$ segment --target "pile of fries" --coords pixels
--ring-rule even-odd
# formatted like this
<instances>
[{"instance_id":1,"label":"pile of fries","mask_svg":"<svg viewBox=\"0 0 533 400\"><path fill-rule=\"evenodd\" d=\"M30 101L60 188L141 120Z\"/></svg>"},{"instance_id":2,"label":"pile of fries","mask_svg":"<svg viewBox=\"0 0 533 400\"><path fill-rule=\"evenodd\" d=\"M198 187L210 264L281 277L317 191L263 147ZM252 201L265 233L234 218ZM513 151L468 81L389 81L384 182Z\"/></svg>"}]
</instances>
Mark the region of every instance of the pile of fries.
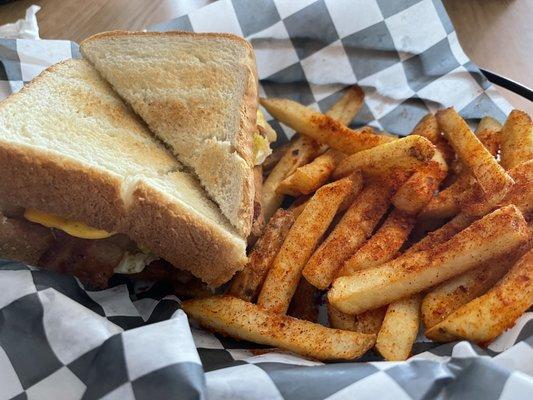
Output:
<instances>
[{"instance_id":1,"label":"pile of fries","mask_svg":"<svg viewBox=\"0 0 533 400\"><path fill-rule=\"evenodd\" d=\"M182 309L206 328L237 338L284 349L320 360L353 360L374 347L387 361L408 359L422 323L426 337L441 342L465 339L485 345L511 326L533 303L533 255L531 230L533 217L533 126L530 116L521 111L513 110L503 126L490 117L483 118L474 132L452 107L424 117L409 136L400 138L365 127L355 130L346 127L363 105L364 94L359 87L351 87L325 116L293 101L282 99L262 99L261 104L276 119L299 132L287 146L275 151L264 167L268 174L264 183L263 205L268 223L251 251L248 266L235 277L227 294L185 301ZM326 303L330 328L317 323L317 308L321 298ZM279 207L286 195L296 200L287 211Z\"/></svg>"}]
</instances>

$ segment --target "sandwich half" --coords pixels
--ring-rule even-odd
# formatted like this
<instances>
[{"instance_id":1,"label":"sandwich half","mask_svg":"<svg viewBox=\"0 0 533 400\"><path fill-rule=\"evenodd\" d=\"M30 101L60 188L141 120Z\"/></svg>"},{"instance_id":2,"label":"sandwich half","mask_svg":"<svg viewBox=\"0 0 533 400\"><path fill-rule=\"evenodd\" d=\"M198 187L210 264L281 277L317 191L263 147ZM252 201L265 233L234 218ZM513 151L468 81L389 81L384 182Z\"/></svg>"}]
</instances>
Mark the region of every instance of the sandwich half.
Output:
<instances>
[{"instance_id":1,"label":"sandwich half","mask_svg":"<svg viewBox=\"0 0 533 400\"><path fill-rule=\"evenodd\" d=\"M118 93L146 123L151 131L169 147L177 158L195 174L207 192L242 237L246 237L250 234L254 217L254 165L259 164L258 155L260 147L265 147L265 140L256 136L257 90L257 78L253 50L247 41L235 35L227 34L176 32L163 33L114 31L98 34L83 41L80 46L81 52Z\"/></svg>"},{"instance_id":2,"label":"sandwich half","mask_svg":"<svg viewBox=\"0 0 533 400\"><path fill-rule=\"evenodd\" d=\"M246 263L245 238L228 220L213 201L208 197L194 174L190 173L147 129L145 125L126 106L88 62L83 60L69 60L48 68L19 92L10 96L0 104L0 204L14 220L24 218L52 228L59 228L74 236L87 240L127 243L129 251L160 258L191 273L211 286L217 286L229 280ZM23 229L4 217L1 222L12 231ZM41 232L43 243L51 239Z\"/></svg>"}]
</instances>

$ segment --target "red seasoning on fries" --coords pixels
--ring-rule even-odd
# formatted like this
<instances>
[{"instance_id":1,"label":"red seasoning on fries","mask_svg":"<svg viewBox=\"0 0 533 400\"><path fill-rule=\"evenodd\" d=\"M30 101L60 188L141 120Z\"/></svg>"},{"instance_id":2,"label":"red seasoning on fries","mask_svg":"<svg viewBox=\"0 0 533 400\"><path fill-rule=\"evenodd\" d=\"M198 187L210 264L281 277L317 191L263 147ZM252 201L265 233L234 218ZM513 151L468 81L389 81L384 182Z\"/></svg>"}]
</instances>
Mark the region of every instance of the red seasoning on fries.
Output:
<instances>
[{"instance_id":1,"label":"red seasoning on fries","mask_svg":"<svg viewBox=\"0 0 533 400\"><path fill-rule=\"evenodd\" d=\"M300 278L302 269L314 250L323 234L329 226L342 202L354 189L354 185L350 177L327 185L318 190L313 197L309 200L291 228L266 278L258 299L258 304L270 312L285 314L287 310Z\"/></svg>"}]
</instances>

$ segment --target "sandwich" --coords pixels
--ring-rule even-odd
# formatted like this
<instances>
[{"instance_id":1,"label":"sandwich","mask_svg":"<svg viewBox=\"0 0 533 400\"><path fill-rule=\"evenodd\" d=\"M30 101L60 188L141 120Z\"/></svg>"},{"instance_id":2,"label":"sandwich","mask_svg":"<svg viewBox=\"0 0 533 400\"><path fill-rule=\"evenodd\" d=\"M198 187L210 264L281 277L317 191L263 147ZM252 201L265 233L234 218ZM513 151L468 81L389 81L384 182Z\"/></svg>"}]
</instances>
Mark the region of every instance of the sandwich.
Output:
<instances>
[{"instance_id":1,"label":"sandwich","mask_svg":"<svg viewBox=\"0 0 533 400\"><path fill-rule=\"evenodd\" d=\"M196 278L212 288L225 283L246 264L246 245L252 231L261 229L260 184L260 164L269 151L269 143L275 138L263 118L257 118L257 77L252 49L244 39L229 35L178 33L165 34L110 32L87 39L80 47L86 60L68 60L48 68L20 91L0 103L0 256L72 274L97 287L104 287L115 272L154 277L166 276L183 283Z\"/></svg>"}]
</instances>

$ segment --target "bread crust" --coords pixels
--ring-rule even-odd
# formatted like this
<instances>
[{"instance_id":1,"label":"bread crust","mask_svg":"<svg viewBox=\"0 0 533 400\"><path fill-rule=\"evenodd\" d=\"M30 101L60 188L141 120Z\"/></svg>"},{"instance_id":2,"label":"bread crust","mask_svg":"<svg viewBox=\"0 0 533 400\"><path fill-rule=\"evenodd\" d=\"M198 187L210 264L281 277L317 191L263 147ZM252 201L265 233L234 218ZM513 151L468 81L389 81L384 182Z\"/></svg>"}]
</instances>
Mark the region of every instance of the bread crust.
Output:
<instances>
[{"instance_id":1,"label":"bread crust","mask_svg":"<svg viewBox=\"0 0 533 400\"><path fill-rule=\"evenodd\" d=\"M235 201L236 209L229 211L227 216L233 223L243 237L248 237L252 229L255 191L253 175L253 135L256 129L256 113L258 100L257 81L257 74L254 51L250 43L242 37L228 33L197 33L182 31L158 32L145 32L116 30L114 31L104 32L93 35L81 42L80 47L83 55L85 44L107 38L114 38L124 36L147 36L151 37L170 36L184 36L196 38L220 38L236 42L245 47L246 55L243 66L246 70L246 80L242 99L237 117L239 129L235 139L235 151L246 161L247 171L241 171L243 179L240 185L240 198ZM233 221L231 216L237 216L238 222Z\"/></svg>"},{"instance_id":2,"label":"bread crust","mask_svg":"<svg viewBox=\"0 0 533 400\"><path fill-rule=\"evenodd\" d=\"M142 245L146 244L154 252L172 264L188 266L187 270L210 285L216 287L228 281L237 271L241 270L247 261L244 248L244 242L240 239L243 247L238 246L237 240L229 240L228 235L223 235L218 226L200 223L197 218L175 202L168 200L166 196L141 182L133 193L133 203L129 211L130 227L128 233L131 239ZM164 236L157 233L164 230Z\"/></svg>"},{"instance_id":3,"label":"bread crust","mask_svg":"<svg viewBox=\"0 0 533 400\"><path fill-rule=\"evenodd\" d=\"M91 226L111 232L121 232L126 230L125 221L125 207L120 195L120 177L106 176L91 168L52 153L47 154L32 148L15 146L0 142L0 169L2 173L0 177L0 203L10 204L25 208L31 208L45 212L55 214L71 220L82 221Z\"/></svg>"},{"instance_id":4,"label":"bread crust","mask_svg":"<svg viewBox=\"0 0 533 400\"><path fill-rule=\"evenodd\" d=\"M238 147L253 150L253 135L257 128L257 107L258 101L257 82L258 80L254 53L250 44L246 41L247 45L249 62L247 66L250 70L244 96L241 105L241 113L244 117L240 119L240 132L237 138L238 142ZM250 173L248 176L248 181L243 183L243 194L239 217L242 222L242 230L246 237L251 233L253 223L254 211L254 199L256 190L253 169L253 154L251 154L247 161L250 168Z\"/></svg>"}]
</instances>

